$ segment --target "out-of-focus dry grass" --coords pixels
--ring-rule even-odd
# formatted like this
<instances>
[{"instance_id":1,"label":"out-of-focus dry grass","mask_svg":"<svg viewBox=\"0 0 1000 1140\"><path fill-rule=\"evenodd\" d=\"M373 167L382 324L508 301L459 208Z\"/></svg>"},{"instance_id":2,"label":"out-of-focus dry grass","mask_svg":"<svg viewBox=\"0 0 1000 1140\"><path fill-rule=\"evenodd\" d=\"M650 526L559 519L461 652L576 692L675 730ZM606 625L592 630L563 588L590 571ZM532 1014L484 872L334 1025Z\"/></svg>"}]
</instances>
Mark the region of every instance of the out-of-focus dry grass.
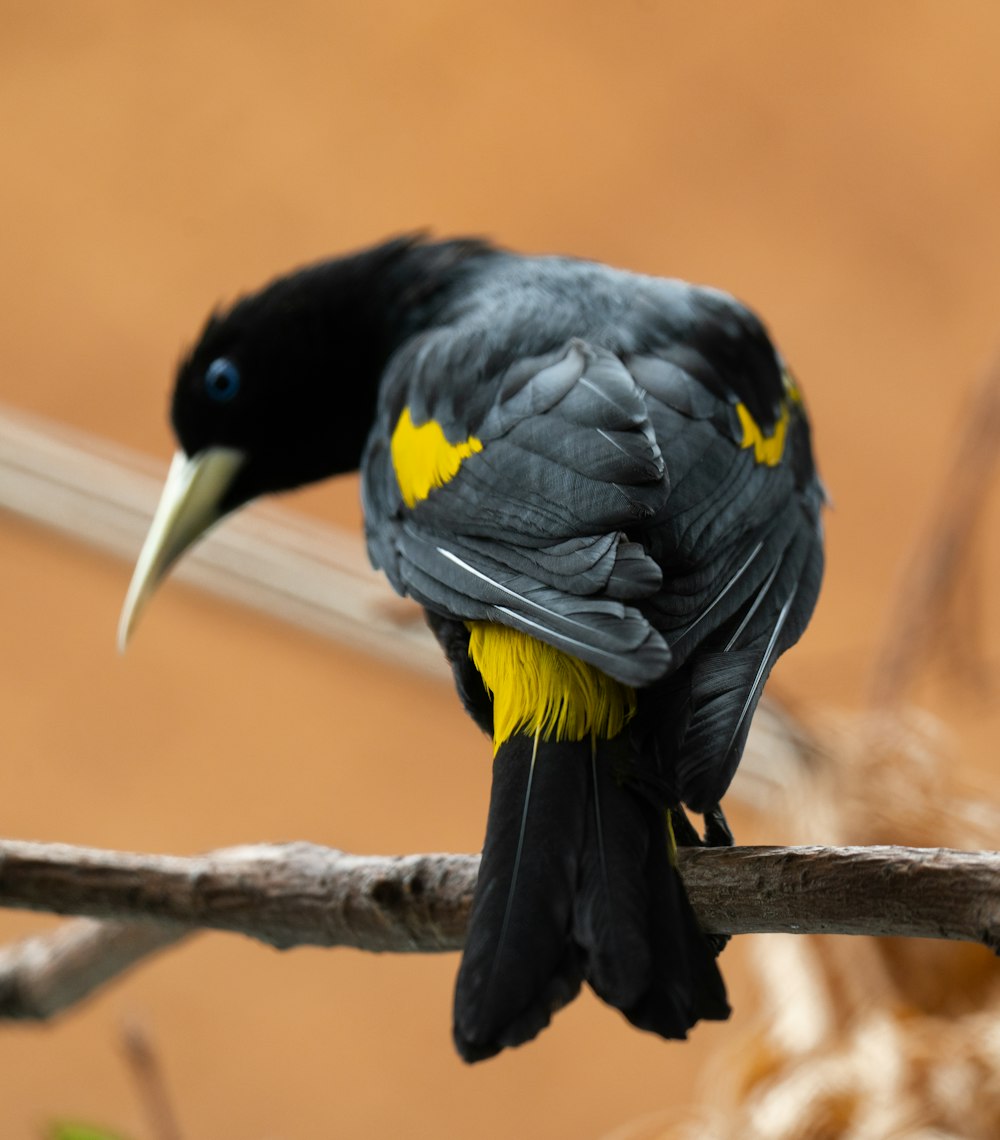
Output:
<instances>
[{"instance_id":1,"label":"out-of-focus dry grass","mask_svg":"<svg viewBox=\"0 0 1000 1140\"><path fill-rule=\"evenodd\" d=\"M756 939L753 958L762 991L762 1008L754 1028L727 1043L713 1060L706 1083L711 1090L711 1108L695 1120L651 1131L622 1132L622 1136L654 1135L679 1140L879 1140L953 1137L957 1140L993 1140L1000 1135L1000 964L984 947L925 941L770 936ZM1000 833L1000 810L966 798L951 779L943 744L923 717L901 713L891 718L863 718L827 725L825 761L806 770L789 790L782 813L801 840L836 829L842 842L993 848Z\"/></svg>"},{"instance_id":2,"label":"out-of-focus dry grass","mask_svg":"<svg viewBox=\"0 0 1000 1140\"><path fill-rule=\"evenodd\" d=\"M771 936L755 939L753 959L762 992L762 1007L752 1029L727 1043L710 1065L711 1106L694 1119L664 1125L663 1119L622 1129L619 1136L690 1140L993 1140L1000 1135L1000 962L982 946L915 940ZM825 842L994 849L1000 839L1000 809L976 796L955 777L954 745L938 720L900 702L936 653L946 657L958 679L986 682L975 636L954 637L956 602L975 570L974 542L993 486L1000 425L1000 368L993 368L970 405L946 486L948 492L933 514L905 572L895 619L877 668L882 671L872 709L865 713L821 718L807 751L783 755L771 781L768 811L792 842Z\"/></svg>"}]
</instances>

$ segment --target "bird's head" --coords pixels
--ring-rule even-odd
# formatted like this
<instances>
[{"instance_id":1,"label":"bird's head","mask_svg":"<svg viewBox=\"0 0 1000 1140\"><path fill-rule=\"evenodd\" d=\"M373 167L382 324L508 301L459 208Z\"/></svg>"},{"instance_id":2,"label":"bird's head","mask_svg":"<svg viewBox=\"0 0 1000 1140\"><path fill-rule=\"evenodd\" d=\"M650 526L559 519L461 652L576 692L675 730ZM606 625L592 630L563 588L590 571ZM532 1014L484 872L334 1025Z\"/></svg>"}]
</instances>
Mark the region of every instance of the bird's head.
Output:
<instances>
[{"instance_id":1,"label":"bird's head","mask_svg":"<svg viewBox=\"0 0 1000 1140\"><path fill-rule=\"evenodd\" d=\"M302 269L283 277L209 319L195 345L179 367L172 399L172 424L179 445L130 585L119 626L119 645L123 650L147 599L182 553L222 517L262 494L285 490L357 468L375 413L379 381L390 356L406 338L428 320L436 298L457 263L483 250L474 242L427 243L419 238L400 238L364 252Z\"/></svg>"}]
</instances>

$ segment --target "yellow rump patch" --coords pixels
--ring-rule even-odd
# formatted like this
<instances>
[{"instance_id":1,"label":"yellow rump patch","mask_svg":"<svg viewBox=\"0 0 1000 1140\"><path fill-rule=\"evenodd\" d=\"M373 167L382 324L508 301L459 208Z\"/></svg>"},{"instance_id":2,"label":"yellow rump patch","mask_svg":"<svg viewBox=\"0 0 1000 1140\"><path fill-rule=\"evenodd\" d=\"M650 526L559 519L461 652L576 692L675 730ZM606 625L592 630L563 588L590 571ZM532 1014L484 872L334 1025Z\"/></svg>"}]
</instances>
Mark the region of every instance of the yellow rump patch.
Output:
<instances>
[{"instance_id":1,"label":"yellow rump patch","mask_svg":"<svg viewBox=\"0 0 1000 1140\"><path fill-rule=\"evenodd\" d=\"M618 735L636 711L636 691L591 666L510 627L483 621L467 622L470 633L469 655L493 698L494 734L495 749L515 733L557 740L608 739Z\"/></svg>"},{"instance_id":2,"label":"yellow rump patch","mask_svg":"<svg viewBox=\"0 0 1000 1140\"><path fill-rule=\"evenodd\" d=\"M471 455L482 450L482 442L473 435L458 443L449 442L440 425L434 419L418 426L414 424L409 408L405 407L401 415L391 438L391 456L397 480L405 503L411 508L428 497L431 491L444 485L456 475L463 461Z\"/></svg>"}]
</instances>

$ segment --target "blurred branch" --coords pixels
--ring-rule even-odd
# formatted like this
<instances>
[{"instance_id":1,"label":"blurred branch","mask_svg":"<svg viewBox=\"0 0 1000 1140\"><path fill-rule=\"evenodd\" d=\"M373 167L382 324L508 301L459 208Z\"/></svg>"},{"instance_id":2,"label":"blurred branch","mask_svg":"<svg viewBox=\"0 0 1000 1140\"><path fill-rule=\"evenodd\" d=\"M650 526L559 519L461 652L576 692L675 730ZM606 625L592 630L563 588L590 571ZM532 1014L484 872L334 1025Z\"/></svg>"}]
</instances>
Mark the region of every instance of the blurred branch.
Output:
<instances>
[{"instance_id":1,"label":"blurred branch","mask_svg":"<svg viewBox=\"0 0 1000 1140\"><path fill-rule=\"evenodd\" d=\"M298 627L450 683L450 671L416 604L399 599L370 565L360 534L312 521L293 510L256 502L209 535L171 572L174 578ZM134 564L158 499L166 467L108 441L0 405L0 512L7 511Z\"/></svg>"},{"instance_id":2,"label":"blurred branch","mask_svg":"<svg viewBox=\"0 0 1000 1140\"><path fill-rule=\"evenodd\" d=\"M186 937L190 933L186 928L152 923L101 921L83 918L67 922L51 933L23 939L0 949L0 1019L26 1018L44 1020L81 1001L104 984L125 972L138 962Z\"/></svg>"},{"instance_id":3,"label":"blurred branch","mask_svg":"<svg viewBox=\"0 0 1000 1140\"><path fill-rule=\"evenodd\" d=\"M968 556L993 485L1000 449L1000 356L984 374L968 405L948 470L942 482L942 494L909 560L891 613L886 640L874 670L873 699L877 705L888 706L898 703L917 671L930 659L934 646L941 644L954 625L961 625L963 646L975 641L976 627L975 614L967 609L965 622L958 621L955 611L963 569L968 569Z\"/></svg>"},{"instance_id":4,"label":"blurred branch","mask_svg":"<svg viewBox=\"0 0 1000 1140\"><path fill-rule=\"evenodd\" d=\"M477 855L358 856L305 843L236 847L197 857L143 855L15 841L0 841L0 906L111 919L108 923L71 924L48 939L36 938L0 952L0 1018L47 1018L153 951L198 928L239 932L282 949L300 945L349 946L373 951L428 952L460 950L478 867ZM1000 953L1000 854L897 847L843 848L778 848L680 849L679 863L693 905L705 930L714 933L791 932L924 937L976 941ZM45 955L44 946L62 940L63 951Z\"/></svg>"}]
</instances>

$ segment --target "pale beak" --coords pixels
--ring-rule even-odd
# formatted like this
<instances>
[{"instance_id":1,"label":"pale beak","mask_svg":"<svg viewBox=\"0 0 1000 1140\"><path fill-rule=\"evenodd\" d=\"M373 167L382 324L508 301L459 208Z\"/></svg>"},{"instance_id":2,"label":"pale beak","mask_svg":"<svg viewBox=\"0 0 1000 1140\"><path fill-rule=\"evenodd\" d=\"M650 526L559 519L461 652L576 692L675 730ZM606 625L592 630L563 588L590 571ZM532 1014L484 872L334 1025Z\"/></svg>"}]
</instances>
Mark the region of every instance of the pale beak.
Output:
<instances>
[{"instance_id":1,"label":"pale beak","mask_svg":"<svg viewBox=\"0 0 1000 1140\"><path fill-rule=\"evenodd\" d=\"M244 453L230 448L217 447L202 451L190 458L182 452L175 454L152 522L138 559L124 604L118 627L118 647L124 652L138 618L148 600L178 557L226 513L219 507L246 457Z\"/></svg>"}]
</instances>

